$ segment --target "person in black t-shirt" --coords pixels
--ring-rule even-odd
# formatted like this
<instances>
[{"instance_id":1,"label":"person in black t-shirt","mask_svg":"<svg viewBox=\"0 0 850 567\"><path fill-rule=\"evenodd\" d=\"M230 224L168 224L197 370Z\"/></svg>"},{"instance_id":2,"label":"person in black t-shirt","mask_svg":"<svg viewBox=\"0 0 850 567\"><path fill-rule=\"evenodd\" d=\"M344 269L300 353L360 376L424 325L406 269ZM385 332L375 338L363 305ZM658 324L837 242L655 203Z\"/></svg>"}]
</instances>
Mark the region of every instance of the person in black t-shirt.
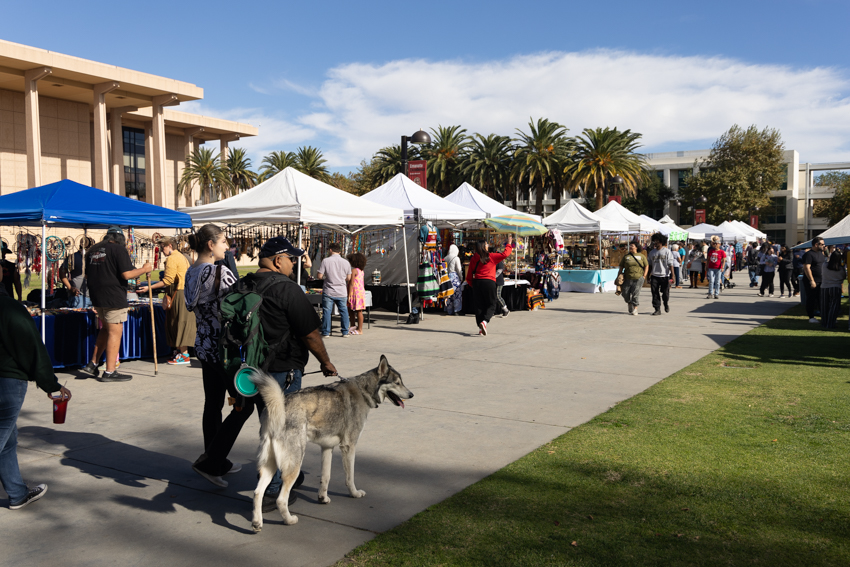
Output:
<instances>
[{"instance_id":1,"label":"person in black t-shirt","mask_svg":"<svg viewBox=\"0 0 850 567\"><path fill-rule=\"evenodd\" d=\"M86 278L83 273L83 260L81 251L77 251L72 256L66 257L60 269L59 274L62 282L68 291L68 307L75 308L88 308L92 306L88 293Z\"/></svg>"},{"instance_id":2,"label":"person in black t-shirt","mask_svg":"<svg viewBox=\"0 0 850 567\"><path fill-rule=\"evenodd\" d=\"M14 298L13 291L17 292L18 300L23 300L22 287L19 273L14 263L5 260L5 256L11 252L4 242L2 244L2 259L0 259L0 269L2 269L2 285L3 289L8 296Z\"/></svg>"},{"instance_id":3,"label":"person in black t-shirt","mask_svg":"<svg viewBox=\"0 0 850 567\"><path fill-rule=\"evenodd\" d=\"M128 308L127 293L127 280L136 278L152 271L152 266L149 262L137 269L131 263L122 229L116 226L111 226L103 240L89 249L86 258L86 277L92 304L102 324L91 360L82 370L96 377L101 382L129 381L133 377L115 372L124 323L127 319ZM101 377L98 367L99 360L106 352L106 370Z\"/></svg>"},{"instance_id":4,"label":"person in black t-shirt","mask_svg":"<svg viewBox=\"0 0 850 567\"><path fill-rule=\"evenodd\" d=\"M807 287L806 292L806 308L810 323L819 323L815 316L820 304L820 291L822 279L822 269L827 260L823 252L824 246L823 238L819 237L812 238L812 248L804 255L802 260L803 264L804 283Z\"/></svg>"}]
</instances>

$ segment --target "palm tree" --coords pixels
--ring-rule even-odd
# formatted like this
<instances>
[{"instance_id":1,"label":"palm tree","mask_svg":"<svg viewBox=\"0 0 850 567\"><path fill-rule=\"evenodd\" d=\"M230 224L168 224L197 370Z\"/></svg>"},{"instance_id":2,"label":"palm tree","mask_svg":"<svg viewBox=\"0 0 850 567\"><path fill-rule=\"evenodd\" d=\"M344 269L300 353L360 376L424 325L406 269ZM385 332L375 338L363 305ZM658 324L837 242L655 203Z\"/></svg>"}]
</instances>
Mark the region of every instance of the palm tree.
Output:
<instances>
[{"instance_id":1,"label":"palm tree","mask_svg":"<svg viewBox=\"0 0 850 567\"><path fill-rule=\"evenodd\" d=\"M219 155L213 155L212 149L200 148L187 157L184 169L178 187L178 195L190 195L195 182L201 187L201 198L206 202L220 199L222 195L229 195L235 193L234 186L231 180L227 167L220 162Z\"/></svg>"},{"instance_id":2,"label":"palm tree","mask_svg":"<svg viewBox=\"0 0 850 567\"><path fill-rule=\"evenodd\" d=\"M647 177L647 168L644 156L634 152L641 145L637 142L643 135L627 130L623 131L607 128L583 129L583 135L575 139L575 153L572 161L565 166L564 173L568 176L567 187L570 191L583 186L586 196L595 196L596 210L604 206L604 193L606 182L616 176L620 176L624 180L618 191L623 195L629 196L635 195L638 187Z\"/></svg>"},{"instance_id":3,"label":"palm tree","mask_svg":"<svg viewBox=\"0 0 850 567\"><path fill-rule=\"evenodd\" d=\"M457 126L444 127L439 126L436 130L432 129L434 136L434 141L423 148L420 153L428 161L427 170L429 177L428 185L433 187L439 184L441 189L437 193L445 197L458 182L460 165L463 161L469 145L469 139L465 134L467 130Z\"/></svg>"},{"instance_id":4,"label":"palm tree","mask_svg":"<svg viewBox=\"0 0 850 567\"><path fill-rule=\"evenodd\" d=\"M563 162L567 146L566 133L568 129L560 124L541 117L535 126L533 121L529 122L530 133L527 134L517 129L520 144L515 151L512 175L512 180L516 183L526 182L531 186L536 188L536 195L535 214L543 215L543 199L546 186L554 186L564 167Z\"/></svg>"},{"instance_id":5,"label":"palm tree","mask_svg":"<svg viewBox=\"0 0 850 567\"><path fill-rule=\"evenodd\" d=\"M264 157L260 168L259 181L261 182L267 180L288 167L293 167L297 164L296 156L293 152L275 151Z\"/></svg>"},{"instance_id":6,"label":"palm tree","mask_svg":"<svg viewBox=\"0 0 850 567\"><path fill-rule=\"evenodd\" d=\"M298 171L321 181L327 181L330 177L327 167L324 164L328 161L323 158L322 152L318 149L310 146L299 147L295 158L296 162L295 167Z\"/></svg>"},{"instance_id":7,"label":"palm tree","mask_svg":"<svg viewBox=\"0 0 850 567\"><path fill-rule=\"evenodd\" d=\"M402 173L402 166L401 149L400 145L394 145L380 149L372 158L370 173L370 183L374 188L383 185L399 173ZM420 159L418 148L410 146L408 148L408 158L410 161Z\"/></svg>"},{"instance_id":8,"label":"palm tree","mask_svg":"<svg viewBox=\"0 0 850 567\"><path fill-rule=\"evenodd\" d=\"M468 153L461 164L462 175L473 185L481 188L486 195L504 201L505 188L510 184L510 171L512 160L513 147L512 140L507 136L491 134L485 137L477 133L471 139Z\"/></svg>"},{"instance_id":9,"label":"palm tree","mask_svg":"<svg viewBox=\"0 0 850 567\"><path fill-rule=\"evenodd\" d=\"M256 173L251 170L251 160L246 155L246 150L242 148L233 148L230 152L227 159L227 168L232 184L237 191L244 191L256 185L258 177Z\"/></svg>"}]
</instances>

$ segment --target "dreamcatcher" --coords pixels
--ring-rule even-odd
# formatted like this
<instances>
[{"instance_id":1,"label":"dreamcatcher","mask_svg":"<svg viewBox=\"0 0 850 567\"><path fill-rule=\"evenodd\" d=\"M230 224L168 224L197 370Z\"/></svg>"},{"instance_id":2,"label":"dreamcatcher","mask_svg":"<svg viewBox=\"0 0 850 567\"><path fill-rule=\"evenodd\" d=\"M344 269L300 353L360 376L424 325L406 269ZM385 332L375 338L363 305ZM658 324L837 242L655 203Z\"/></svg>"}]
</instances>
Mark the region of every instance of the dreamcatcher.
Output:
<instances>
[{"instance_id":1,"label":"dreamcatcher","mask_svg":"<svg viewBox=\"0 0 850 567\"><path fill-rule=\"evenodd\" d=\"M18 271L24 271L25 275L24 282L24 286L29 288L32 270L40 271L41 259L41 253L40 249L41 239L36 235L22 232L17 234L16 239L16 247L15 252L17 256L16 261Z\"/></svg>"},{"instance_id":2,"label":"dreamcatcher","mask_svg":"<svg viewBox=\"0 0 850 567\"><path fill-rule=\"evenodd\" d=\"M46 257L45 259L48 263L47 268L47 272L48 295L53 295L55 290L55 285L57 274L57 263L63 259L65 255L65 244L62 238L55 236L49 236L45 242L45 251Z\"/></svg>"}]
</instances>

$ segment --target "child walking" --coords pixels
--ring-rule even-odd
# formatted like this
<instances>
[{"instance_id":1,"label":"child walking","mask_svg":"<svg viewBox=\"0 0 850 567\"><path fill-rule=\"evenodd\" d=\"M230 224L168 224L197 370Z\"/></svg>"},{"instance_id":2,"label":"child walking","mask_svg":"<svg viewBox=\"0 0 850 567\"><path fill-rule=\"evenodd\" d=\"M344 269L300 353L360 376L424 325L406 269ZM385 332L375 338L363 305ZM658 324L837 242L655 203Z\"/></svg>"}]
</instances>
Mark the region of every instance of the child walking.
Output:
<instances>
[{"instance_id":1,"label":"child walking","mask_svg":"<svg viewBox=\"0 0 850 567\"><path fill-rule=\"evenodd\" d=\"M365 298L364 271L367 261L366 255L358 252L354 252L348 256L348 260L352 268L352 276L348 284L348 306L351 320L354 321L356 314L357 328L350 331L350 335L361 335L363 332L363 311L365 308Z\"/></svg>"}]
</instances>

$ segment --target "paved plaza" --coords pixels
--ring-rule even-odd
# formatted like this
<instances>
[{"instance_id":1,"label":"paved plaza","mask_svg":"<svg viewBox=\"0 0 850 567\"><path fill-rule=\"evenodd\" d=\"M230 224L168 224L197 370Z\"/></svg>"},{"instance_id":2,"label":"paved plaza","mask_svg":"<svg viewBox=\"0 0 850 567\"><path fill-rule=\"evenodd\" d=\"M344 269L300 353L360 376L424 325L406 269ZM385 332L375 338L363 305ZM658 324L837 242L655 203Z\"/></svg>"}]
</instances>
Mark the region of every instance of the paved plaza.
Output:
<instances>
[{"instance_id":1,"label":"paved plaza","mask_svg":"<svg viewBox=\"0 0 850 567\"><path fill-rule=\"evenodd\" d=\"M419 326L395 325L395 314L375 313L376 322L363 336L341 339L337 331L325 344L341 376L352 376L375 366L384 353L416 396L402 410L387 402L371 412L357 448L356 482L367 495L360 500L348 497L339 452L335 450L328 505L317 504L320 450L310 444L303 467L307 475L292 511L300 520L296 526L284 526L278 512L267 513L261 534L251 532L251 498L256 482L254 463L259 430L257 418L250 418L230 457L246 465L240 473L226 476L231 486L219 490L192 471L191 464L202 451L201 417L203 400L200 365L177 367L160 364L157 377L151 361L136 361L121 366L135 378L129 383L103 384L75 373L58 375L73 392L66 424L53 426L49 399L31 383L19 421L19 461L28 483L49 483L47 497L19 512L0 507L0 531L8 536L0 560L2 566L62 564L70 565L330 565L355 547L455 493L673 373L796 304L796 300L759 298L752 289L740 286L715 301L705 299L705 290L673 290L670 314L652 318L649 290L645 288L639 317L628 316L622 299L612 294L563 294L543 311L514 313L490 324L490 337L478 337L473 317L428 316ZM317 374L304 377L305 387L328 381ZM319 368L312 359L307 372Z\"/></svg>"}]
</instances>

